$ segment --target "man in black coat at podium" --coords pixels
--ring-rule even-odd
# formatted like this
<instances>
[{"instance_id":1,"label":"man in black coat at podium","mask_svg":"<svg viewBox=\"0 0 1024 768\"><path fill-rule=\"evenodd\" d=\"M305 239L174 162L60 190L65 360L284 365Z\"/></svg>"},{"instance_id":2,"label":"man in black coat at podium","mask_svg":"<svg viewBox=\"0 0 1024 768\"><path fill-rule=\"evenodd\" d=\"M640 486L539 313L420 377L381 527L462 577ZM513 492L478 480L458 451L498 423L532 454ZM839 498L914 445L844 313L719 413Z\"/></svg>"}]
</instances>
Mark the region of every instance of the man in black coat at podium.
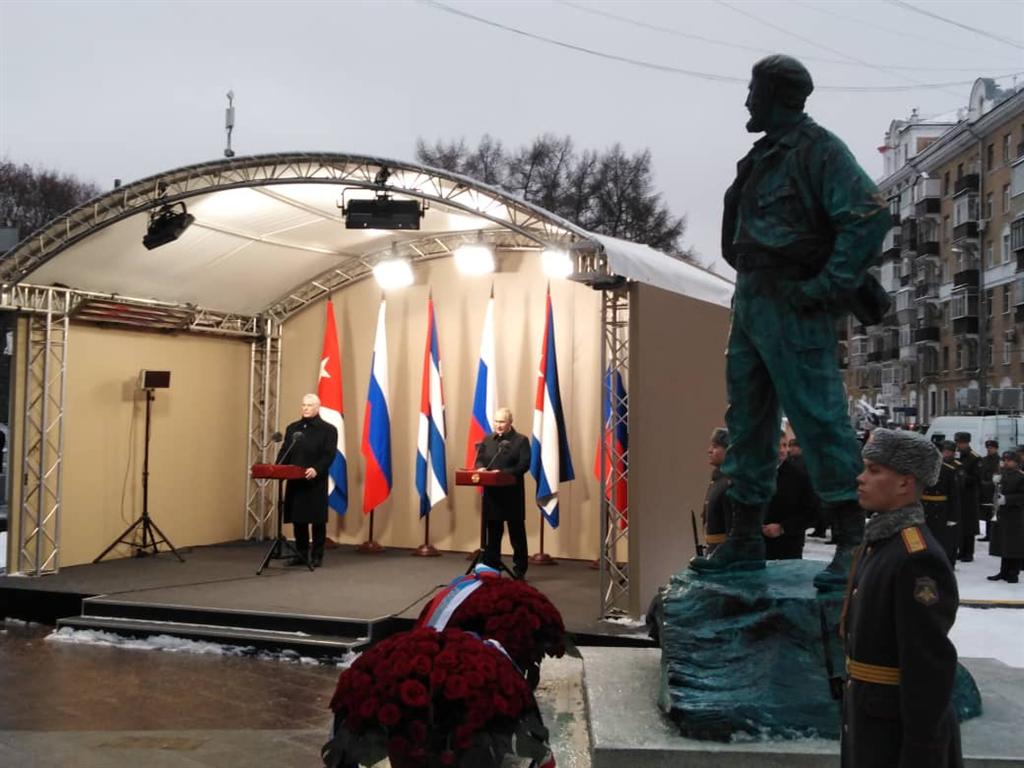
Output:
<instances>
[{"instance_id":1,"label":"man in black coat at podium","mask_svg":"<svg viewBox=\"0 0 1024 768\"><path fill-rule=\"evenodd\" d=\"M295 544L301 556L289 559L288 565L305 565L307 559L315 568L322 565L328 513L328 472L336 454L338 437L336 428L319 417L320 400L315 394L305 394L301 404L301 419L288 425L276 463L297 465L305 468L305 479L286 481L284 522L293 524ZM312 552L310 548L310 528L312 528Z\"/></svg>"},{"instance_id":2,"label":"man in black coat at podium","mask_svg":"<svg viewBox=\"0 0 1024 768\"><path fill-rule=\"evenodd\" d=\"M485 534L483 563L497 569L501 562L501 547L504 525L508 526L509 537L513 550L514 574L516 578L524 578L528 567L527 538L525 528L525 494L524 477L530 466L531 454L529 440L512 428L512 412L505 406L495 411L494 433L484 438L480 443L475 464L476 468L497 469L515 476L516 483L506 486L484 487L482 505L485 527Z\"/></svg>"}]
</instances>

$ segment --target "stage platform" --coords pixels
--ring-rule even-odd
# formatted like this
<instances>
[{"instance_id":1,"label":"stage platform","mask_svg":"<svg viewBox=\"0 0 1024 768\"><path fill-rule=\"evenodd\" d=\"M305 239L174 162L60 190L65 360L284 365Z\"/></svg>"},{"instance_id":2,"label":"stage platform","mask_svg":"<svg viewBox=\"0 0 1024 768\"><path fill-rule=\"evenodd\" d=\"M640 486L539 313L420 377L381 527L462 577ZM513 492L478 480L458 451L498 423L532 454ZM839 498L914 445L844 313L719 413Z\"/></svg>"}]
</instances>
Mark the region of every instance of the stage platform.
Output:
<instances>
[{"instance_id":1,"label":"stage platform","mask_svg":"<svg viewBox=\"0 0 1024 768\"><path fill-rule=\"evenodd\" d=\"M259 577L256 573L270 542L236 542L181 550L184 564L168 553L63 568L58 574L36 578L0 576L0 615L62 626L96 629L132 635L166 634L265 649L292 649L306 656L333 657L411 626L433 587L443 585L468 568L467 553L451 552L432 558L413 557L407 549L390 549L378 555L360 555L351 544L327 549L323 567L311 572L274 559ZM530 566L528 581L548 596L561 612L568 630L579 645L651 646L642 627L599 620L599 573L583 561L559 560L556 566Z\"/></svg>"}]
</instances>

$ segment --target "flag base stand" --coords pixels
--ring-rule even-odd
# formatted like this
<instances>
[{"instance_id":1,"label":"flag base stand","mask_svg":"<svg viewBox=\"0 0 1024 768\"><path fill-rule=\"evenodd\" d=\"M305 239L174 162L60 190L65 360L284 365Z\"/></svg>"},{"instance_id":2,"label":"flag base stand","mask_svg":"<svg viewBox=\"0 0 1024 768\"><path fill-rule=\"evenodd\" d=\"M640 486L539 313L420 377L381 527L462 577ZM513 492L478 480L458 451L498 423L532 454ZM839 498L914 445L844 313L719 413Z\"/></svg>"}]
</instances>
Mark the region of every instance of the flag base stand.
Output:
<instances>
[{"instance_id":1,"label":"flag base stand","mask_svg":"<svg viewBox=\"0 0 1024 768\"><path fill-rule=\"evenodd\" d=\"M529 556L529 562L531 565L546 566L558 565L557 561L547 553L543 552L539 552Z\"/></svg>"},{"instance_id":2,"label":"flag base stand","mask_svg":"<svg viewBox=\"0 0 1024 768\"><path fill-rule=\"evenodd\" d=\"M356 552L360 554L379 554L385 551L385 548L378 542L374 538L373 527L374 529L374 514L375 510L371 509L369 516L370 519L368 537L366 541L356 547Z\"/></svg>"},{"instance_id":3,"label":"flag base stand","mask_svg":"<svg viewBox=\"0 0 1024 768\"><path fill-rule=\"evenodd\" d=\"M422 544L411 552L411 556L426 557L439 557L441 554L436 548L429 544Z\"/></svg>"},{"instance_id":4,"label":"flag base stand","mask_svg":"<svg viewBox=\"0 0 1024 768\"><path fill-rule=\"evenodd\" d=\"M325 549L338 549L341 545L337 541L330 537L325 538Z\"/></svg>"}]
</instances>

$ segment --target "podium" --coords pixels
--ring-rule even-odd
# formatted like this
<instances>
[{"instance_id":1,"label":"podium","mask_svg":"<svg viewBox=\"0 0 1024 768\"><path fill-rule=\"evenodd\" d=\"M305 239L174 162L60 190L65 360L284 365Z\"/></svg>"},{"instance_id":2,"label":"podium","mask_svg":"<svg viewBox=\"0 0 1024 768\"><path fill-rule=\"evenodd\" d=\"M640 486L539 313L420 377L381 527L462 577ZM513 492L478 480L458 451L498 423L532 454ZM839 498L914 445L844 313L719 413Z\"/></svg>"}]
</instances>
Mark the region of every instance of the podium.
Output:
<instances>
[{"instance_id":1,"label":"podium","mask_svg":"<svg viewBox=\"0 0 1024 768\"><path fill-rule=\"evenodd\" d=\"M251 468L251 475L254 479L277 480L278 484L277 519L276 524L276 536L255 574L260 575L265 568L272 559L279 559L297 557L304 562L309 570L313 571L313 566L305 556L283 535L284 480L305 479L305 468L296 465L280 464L254 464Z\"/></svg>"},{"instance_id":2,"label":"podium","mask_svg":"<svg viewBox=\"0 0 1024 768\"><path fill-rule=\"evenodd\" d=\"M500 470L476 469L465 468L456 470L456 486L494 487L509 486L516 484L516 476Z\"/></svg>"},{"instance_id":3,"label":"podium","mask_svg":"<svg viewBox=\"0 0 1024 768\"><path fill-rule=\"evenodd\" d=\"M483 488L505 487L515 485L516 481L516 476L500 470L479 468L463 468L455 470L456 486L467 486ZM486 545L487 530L482 516L481 519L480 546L472 558L466 573L470 573L483 558ZM511 571L499 560L498 570L503 571L511 577L515 578Z\"/></svg>"}]
</instances>

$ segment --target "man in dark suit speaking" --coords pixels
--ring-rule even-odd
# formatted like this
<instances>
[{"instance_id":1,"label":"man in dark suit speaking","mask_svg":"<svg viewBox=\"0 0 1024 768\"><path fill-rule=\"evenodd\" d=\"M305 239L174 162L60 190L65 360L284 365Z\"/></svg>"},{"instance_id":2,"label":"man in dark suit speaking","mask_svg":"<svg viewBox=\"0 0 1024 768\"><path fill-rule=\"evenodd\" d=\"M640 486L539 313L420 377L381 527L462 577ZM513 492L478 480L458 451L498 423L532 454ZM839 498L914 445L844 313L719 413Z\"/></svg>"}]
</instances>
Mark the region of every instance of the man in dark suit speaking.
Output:
<instances>
[{"instance_id":1,"label":"man in dark suit speaking","mask_svg":"<svg viewBox=\"0 0 1024 768\"><path fill-rule=\"evenodd\" d=\"M518 578L524 578L528 567L528 556L525 526L525 497L524 476L530 466L531 454L529 440L514 430L512 423L512 412L504 406L495 411L494 432L483 439L479 447L475 467L500 470L515 476L517 482L507 486L487 487L483 489L483 511L485 527L485 535L483 563L496 568L501 564L501 547L504 525L508 526L509 537L513 551L514 575Z\"/></svg>"}]
</instances>

